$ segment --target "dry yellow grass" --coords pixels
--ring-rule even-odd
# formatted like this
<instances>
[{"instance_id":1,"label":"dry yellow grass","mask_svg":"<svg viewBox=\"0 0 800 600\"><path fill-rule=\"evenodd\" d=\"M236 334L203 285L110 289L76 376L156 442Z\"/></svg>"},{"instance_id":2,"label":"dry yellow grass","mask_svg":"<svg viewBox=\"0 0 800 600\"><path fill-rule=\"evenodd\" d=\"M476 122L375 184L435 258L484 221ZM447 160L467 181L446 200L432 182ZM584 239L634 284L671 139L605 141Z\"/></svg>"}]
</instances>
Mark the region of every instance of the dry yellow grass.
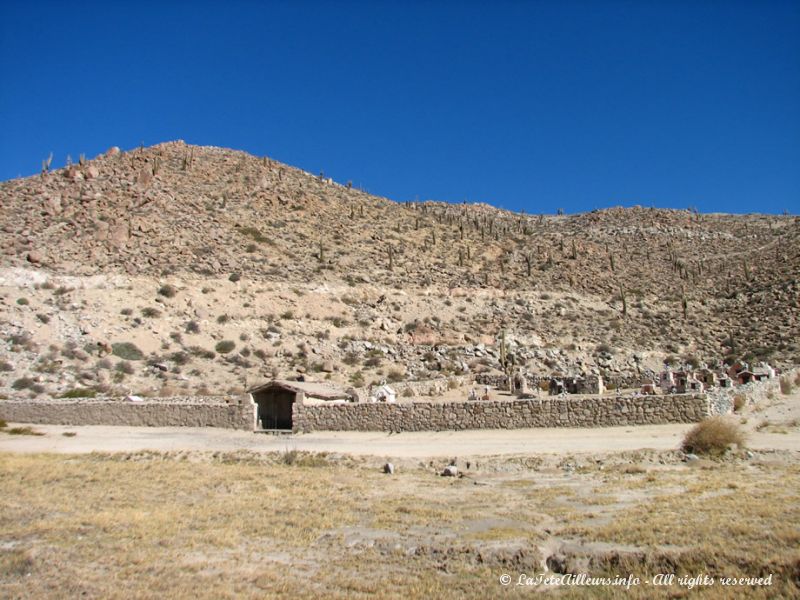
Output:
<instances>
[{"instance_id":1,"label":"dry yellow grass","mask_svg":"<svg viewBox=\"0 0 800 600\"><path fill-rule=\"evenodd\" d=\"M745 435L736 422L729 418L721 416L715 416L704 420L691 429L684 438L682 446L685 451L699 454L720 455L733 445L742 447L745 440Z\"/></svg>"},{"instance_id":2,"label":"dry yellow grass","mask_svg":"<svg viewBox=\"0 0 800 600\"><path fill-rule=\"evenodd\" d=\"M668 563L677 571L699 570L744 576L775 572L775 584L769 589L738 589L742 593L773 597L796 595L800 539L800 472L796 466L759 467L721 463L716 470L699 470L677 465L646 474L624 474L624 469L555 475L551 473L485 471L457 480L439 477L425 469L403 469L392 477L352 461L300 454L288 466L281 455L136 453L127 455L0 455L0 597L207 598L321 597L340 598L482 598L506 595L522 597L533 591L523 586L499 586L499 575L541 572L540 562L563 542L577 542L588 552L590 573L604 573L622 569L643 575ZM641 587L632 591L635 598L665 597L681 590ZM598 597L613 597L613 589L580 590ZM722 589L708 589L701 596L726 597Z\"/></svg>"}]
</instances>

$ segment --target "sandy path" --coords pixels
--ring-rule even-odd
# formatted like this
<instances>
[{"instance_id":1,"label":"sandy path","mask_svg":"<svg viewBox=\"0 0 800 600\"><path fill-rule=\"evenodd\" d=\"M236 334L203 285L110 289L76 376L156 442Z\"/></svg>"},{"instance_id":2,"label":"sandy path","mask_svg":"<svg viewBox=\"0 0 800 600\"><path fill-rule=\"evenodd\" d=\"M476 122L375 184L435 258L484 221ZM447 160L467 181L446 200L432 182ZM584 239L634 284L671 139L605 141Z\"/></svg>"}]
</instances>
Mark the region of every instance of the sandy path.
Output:
<instances>
[{"instance_id":1,"label":"sandy path","mask_svg":"<svg viewBox=\"0 0 800 600\"><path fill-rule=\"evenodd\" d=\"M33 425L45 436L0 436L0 451L32 452L81 453L96 451L112 452L142 450L200 450L227 451L244 449L254 451L282 451L288 449L406 458L442 456L467 456L525 454L597 453L641 449L675 449L690 425L668 425L590 429L543 429L417 432L394 434L370 432L318 432L300 435L275 435L207 428L138 428L134 427ZM77 432L76 437L66 437L61 434L68 431Z\"/></svg>"}]
</instances>

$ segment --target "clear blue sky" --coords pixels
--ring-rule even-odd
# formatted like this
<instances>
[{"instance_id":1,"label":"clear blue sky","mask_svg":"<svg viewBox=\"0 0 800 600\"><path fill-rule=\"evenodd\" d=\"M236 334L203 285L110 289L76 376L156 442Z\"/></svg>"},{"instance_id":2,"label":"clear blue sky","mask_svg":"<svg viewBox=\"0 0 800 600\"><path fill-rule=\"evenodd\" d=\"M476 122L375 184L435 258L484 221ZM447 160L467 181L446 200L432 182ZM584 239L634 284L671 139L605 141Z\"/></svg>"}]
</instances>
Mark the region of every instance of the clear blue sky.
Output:
<instances>
[{"instance_id":1,"label":"clear blue sky","mask_svg":"<svg viewBox=\"0 0 800 600\"><path fill-rule=\"evenodd\" d=\"M68 154L93 156L116 144L124 149L176 139L245 150L358 185L396 200L425 199L482 201L527 212L577 211L636 204L730 212L800 212L800 1L740 1L344 2L169 2L140 1L69 2L0 0L0 180L36 173L51 150L60 167Z\"/></svg>"}]
</instances>

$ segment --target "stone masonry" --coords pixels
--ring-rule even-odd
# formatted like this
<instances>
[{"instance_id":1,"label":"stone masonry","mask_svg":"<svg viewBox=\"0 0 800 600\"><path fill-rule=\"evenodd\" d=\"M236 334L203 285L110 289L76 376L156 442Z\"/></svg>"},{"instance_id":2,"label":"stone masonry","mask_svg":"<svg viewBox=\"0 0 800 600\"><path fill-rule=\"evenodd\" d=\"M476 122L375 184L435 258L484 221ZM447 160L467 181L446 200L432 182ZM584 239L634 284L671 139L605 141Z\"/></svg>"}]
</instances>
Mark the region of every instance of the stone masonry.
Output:
<instances>
[{"instance_id":1,"label":"stone masonry","mask_svg":"<svg viewBox=\"0 0 800 600\"><path fill-rule=\"evenodd\" d=\"M173 426L206 427L253 430L254 424L254 406L248 397L232 399L152 399L136 402L108 399L88 399L37 401L20 401L6 400L0 401L0 418L9 422L70 425L103 425L169 427Z\"/></svg>"},{"instance_id":2,"label":"stone masonry","mask_svg":"<svg viewBox=\"0 0 800 600\"><path fill-rule=\"evenodd\" d=\"M293 423L295 432L309 432L318 430L353 431L431 431L446 430L557 427L595 427L698 422L709 415L709 405L705 395L684 394L668 396L639 396L608 398L582 398L554 397L542 399L477 402L370 404L293 405Z\"/></svg>"}]
</instances>

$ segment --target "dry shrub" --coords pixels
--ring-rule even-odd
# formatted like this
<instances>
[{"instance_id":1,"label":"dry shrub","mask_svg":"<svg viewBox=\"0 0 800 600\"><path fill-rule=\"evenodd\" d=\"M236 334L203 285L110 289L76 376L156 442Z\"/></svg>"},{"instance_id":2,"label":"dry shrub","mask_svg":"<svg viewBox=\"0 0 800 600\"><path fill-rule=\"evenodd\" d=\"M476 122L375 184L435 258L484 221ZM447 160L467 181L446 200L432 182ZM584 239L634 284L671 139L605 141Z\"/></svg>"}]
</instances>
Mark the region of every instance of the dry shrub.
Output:
<instances>
[{"instance_id":1,"label":"dry shrub","mask_svg":"<svg viewBox=\"0 0 800 600\"><path fill-rule=\"evenodd\" d=\"M13 549L5 550L0 551L0 576L4 579L10 577L22 577L30 574L33 569L34 565L33 561L30 556L26 551L19 549Z\"/></svg>"},{"instance_id":2,"label":"dry shrub","mask_svg":"<svg viewBox=\"0 0 800 600\"><path fill-rule=\"evenodd\" d=\"M741 409L745 407L746 403L746 396L743 394L736 394L733 399L733 411L737 413L741 411Z\"/></svg>"},{"instance_id":3,"label":"dry shrub","mask_svg":"<svg viewBox=\"0 0 800 600\"><path fill-rule=\"evenodd\" d=\"M30 427L15 427L11 428L4 428L2 431L10 435L21 435L38 436L42 436L45 434L34 430Z\"/></svg>"},{"instance_id":4,"label":"dry shrub","mask_svg":"<svg viewBox=\"0 0 800 600\"><path fill-rule=\"evenodd\" d=\"M783 376L785 377L781 377L779 382L781 393L785 395L790 395L793 390L793 384L791 380L788 376Z\"/></svg>"},{"instance_id":5,"label":"dry shrub","mask_svg":"<svg viewBox=\"0 0 800 600\"><path fill-rule=\"evenodd\" d=\"M716 416L705 420L699 423L688 432L682 443L682 449L686 452L709 455L722 455L732 443L742 447L745 440L745 435L736 423L720 416Z\"/></svg>"}]
</instances>

